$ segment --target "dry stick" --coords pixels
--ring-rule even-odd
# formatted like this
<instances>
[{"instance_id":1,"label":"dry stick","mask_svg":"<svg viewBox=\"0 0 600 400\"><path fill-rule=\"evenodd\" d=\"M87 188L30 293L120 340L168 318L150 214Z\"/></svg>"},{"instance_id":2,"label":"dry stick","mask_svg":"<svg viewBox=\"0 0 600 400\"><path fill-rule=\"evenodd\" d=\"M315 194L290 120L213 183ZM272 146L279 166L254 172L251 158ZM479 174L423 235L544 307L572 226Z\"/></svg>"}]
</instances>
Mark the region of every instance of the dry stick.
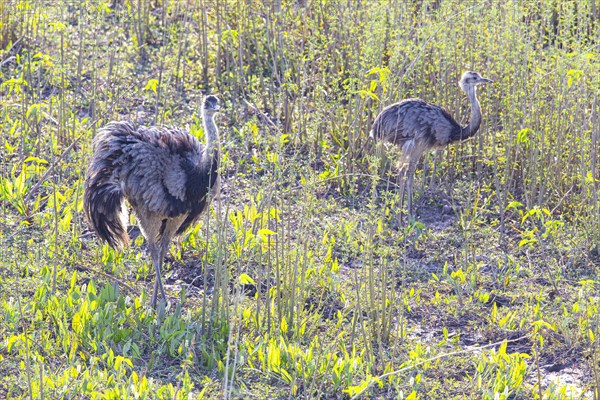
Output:
<instances>
[{"instance_id":1,"label":"dry stick","mask_svg":"<svg viewBox=\"0 0 600 400\"><path fill-rule=\"evenodd\" d=\"M77 137L49 167L44 174L41 179L37 182L33 186L24 199L25 203L29 202L31 197L39 188L45 181L55 168L84 135L86 133L83 133Z\"/></svg>"},{"instance_id":2,"label":"dry stick","mask_svg":"<svg viewBox=\"0 0 600 400\"><path fill-rule=\"evenodd\" d=\"M11 56L1 62L0 63L0 68L4 66L6 64L12 61L15 61L16 63L16 58L15 56Z\"/></svg>"},{"instance_id":3,"label":"dry stick","mask_svg":"<svg viewBox=\"0 0 600 400\"><path fill-rule=\"evenodd\" d=\"M20 319L22 329L25 340L26 356L25 362L26 370L27 381L29 390L29 395L30 399L33 399L33 389L31 379L31 373L32 375L30 361L29 343L29 339L27 330L23 322L23 313L22 306L20 300L18 300Z\"/></svg>"},{"instance_id":4,"label":"dry stick","mask_svg":"<svg viewBox=\"0 0 600 400\"><path fill-rule=\"evenodd\" d=\"M239 350L239 345L241 325L241 321L238 321L237 327L237 331L235 344L236 344L234 352L234 359L233 363L231 379L231 383L227 397L228 398L232 398L232 394L231 393L233 389L233 385L235 376L236 369L239 357L238 358ZM244 312L240 308L240 313Z\"/></svg>"},{"instance_id":5,"label":"dry stick","mask_svg":"<svg viewBox=\"0 0 600 400\"><path fill-rule=\"evenodd\" d=\"M279 130L279 129L275 123L265 114L257 107L252 104L245 99L243 99L244 103L249 107L253 109L256 113L257 111L261 117L274 129Z\"/></svg>"},{"instance_id":6,"label":"dry stick","mask_svg":"<svg viewBox=\"0 0 600 400\"><path fill-rule=\"evenodd\" d=\"M53 200L54 206L53 208L55 220L54 223L54 247L52 256L53 264L52 283L52 287L51 292L54 296L56 292L57 274L58 265L56 255L56 250L58 247L58 226L59 224L57 198L56 192L57 190L56 186L56 182L54 182L53 189Z\"/></svg>"},{"instance_id":7,"label":"dry stick","mask_svg":"<svg viewBox=\"0 0 600 400\"><path fill-rule=\"evenodd\" d=\"M88 130L98 122L102 118L98 117L89 123L88 128L84 129L82 134L75 138L73 141L50 166L46 171L40 180L34 184L24 199L25 203L29 201L31 197L39 188L43 184L50 174L55 168L64 158L69 152L83 137ZM120 99L115 99L115 104L118 100Z\"/></svg>"},{"instance_id":8,"label":"dry stick","mask_svg":"<svg viewBox=\"0 0 600 400\"><path fill-rule=\"evenodd\" d=\"M598 147L596 142L600 139L600 135L598 129L598 118L597 114L598 106L598 98L596 98L592 107L592 114L590 118L592 129L592 143L591 166L592 184L593 202L597 215L597 224L599 234L600 232L600 203L598 194L599 192L598 188L599 188L596 178L596 171L597 155L596 150ZM600 251L600 236L596 236L596 241L597 251Z\"/></svg>"},{"instance_id":9,"label":"dry stick","mask_svg":"<svg viewBox=\"0 0 600 400\"><path fill-rule=\"evenodd\" d=\"M10 62L16 60L16 57L13 55L8 57L0 63L0 67L1 67ZM12 51L22 39L23 38L19 38L19 39L15 41L5 54L10 54Z\"/></svg>"},{"instance_id":10,"label":"dry stick","mask_svg":"<svg viewBox=\"0 0 600 400\"><path fill-rule=\"evenodd\" d=\"M110 274L108 274L100 270L80 265L77 266L78 269L82 269L93 273L102 275L107 278L111 279L115 281L126 288L131 292L138 296L141 295L139 291L133 288L123 281Z\"/></svg>"},{"instance_id":11,"label":"dry stick","mask_svg":"<svg viewBox=\"0 0 600 400\"><path fill-rule=\"evenodd\" d=\"M159 72L157 88L156 93L156 99L155 104L154 117L153 121L155 124L158 119L159 107L162 92L161 88L163 83L163 73L166 56L167 45L164 45L163 48L161 59L159 66ZM163 43L166 43L166 10L168 7L168 0L164 0L166 1L163 8L163 13L162 24L163 32L162 37ZM164 115L161 115L161 123L165 122L163 119Z\"/></svg>"},{"instance_id":12,"label":"dry stick","mask_svg":"<svg viewBox=\"0 0 600 400\"><path fill-rule=\"evenodd\" d=\"M39 388L40 394L40 399L43 400L44 400L44 389L43 370L44 364L42 363L40 363L39 368L40 368L39 373L39 380L40 390Z\"/></svg>"},{"instance_id":13,"label":"dry stick","mask_svg":"<svg viewBox=\"0 0 600 400\"><path fill-rule=\"evenodd\" d=\"M553 213L560 207L562 203L567 197L570 193L575 187L575 185L572 185L569 189L562 197L556 205L551 211L551 214L555 214Z\"/></svg>"},{"instance_id":14,"label":"dry stick","mask_svg":"<svg viewBox=\"0 0 600 400\"><path fill-rule=\"evenodd\" d=\"M303 185L293 187L289 189L283 190L282 193L288 193L295 190L298 190L309 185L315 185L320 183L324 183L328 181L337 180L341 177L366 177L371 178L376 177L380 179L377 175L364 173L346 173L344 174L340 174L333 177L325 178L321 180L317 180ZM401 186L391 180L387 180L387 183L392 186L396 186L398 189Z\"/></svg>"},{"instance_id":15,"label":"dry stick","mask_svg":"<svg viewBox=\"0 0 600 400\"><path fill-rule=\"evenodd\" d=\"M479 347L457 351L449 353L439 355L431 358L409 366L377 376L376 379L370 378L368 384L351 398L352 400L357 398L363 393L377 380L381 380L387 377L399 374L400 373L414 368L429 362L435 361L439 359L473 352L500 345L504 343L508 343L520 341L527 338L529 335L525 335L518 338L509 340L505 339L501 341L493 343Z\"/></svg>"}]
</instances>

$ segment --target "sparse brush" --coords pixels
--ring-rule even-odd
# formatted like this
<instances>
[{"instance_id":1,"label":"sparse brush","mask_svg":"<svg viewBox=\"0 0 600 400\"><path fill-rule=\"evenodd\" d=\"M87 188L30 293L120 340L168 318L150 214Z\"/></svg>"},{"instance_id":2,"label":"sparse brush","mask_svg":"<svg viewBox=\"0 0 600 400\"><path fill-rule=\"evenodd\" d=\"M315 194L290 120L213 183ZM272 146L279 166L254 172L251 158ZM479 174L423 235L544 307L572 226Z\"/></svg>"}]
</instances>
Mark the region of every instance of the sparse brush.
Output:
<instances>
[{"instance_id":1,"label":"sparse brush","mask_svg":"<svg viewBox=\"0 0 600 400\"><path fill-rule=\"evenodd\" d=\"M0 343L0 398L253 398L258 394L273 398L572 398L598 397L600 383L598 277L600 261L600 156L597 44L600 32L598 1L553 0L512 2L291 0L270 2L251 0L54 2L24 1L0 2ZM135 217L124 221L122 234L136 244L120 254L99 244L83 218L83 185L96 131L111 120L130 120L145 127L157 124L183 127L202 142L206 137L199 114L204 94L217 91L226 106L220 118L222 191L196 225L181 233L181 241L164 249L164 282L173 302L152 310L145 290L153 276L146 240L135 227ZM483 115L477 139L446 147L414 163L414 221L404 226L395 221L403 200L394 164L401 152L368 139L377 113L402 99L417 97L444 106L462 127L469 122L469 103L455 81L469 69L494 79L480 98Z\"/></svg>"}]
</instances>

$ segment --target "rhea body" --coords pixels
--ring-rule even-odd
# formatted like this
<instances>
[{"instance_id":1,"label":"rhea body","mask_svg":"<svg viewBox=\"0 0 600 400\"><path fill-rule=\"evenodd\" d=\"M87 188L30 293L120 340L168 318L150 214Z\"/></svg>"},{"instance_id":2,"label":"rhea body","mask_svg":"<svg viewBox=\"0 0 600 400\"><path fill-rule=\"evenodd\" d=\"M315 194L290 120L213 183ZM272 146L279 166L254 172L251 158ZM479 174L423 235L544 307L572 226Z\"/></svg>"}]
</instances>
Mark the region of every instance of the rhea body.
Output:
<instances>
[{"instance_id":1,"label":"rhea body","mask_svg":"<svg viewBox=\"0 0 600 400\"><path fill-rule=\"evenodd\" d=\"M402 154L400 174L402 179L400 188L401 192L401 199L403 203L405 184L408 191L408 214L412 217L412 200L414 176L418 162L424 152L438 148L442 148L453 142L462 141L474 136L479 129L482 119L481 109L476 93L477 85L493 81L483 77L475 72L467 71L462 75L459 86L466 94L471 106L471 115L469 123L465 126L460 126L444 108L426 102L420 99L407 99L389 106L382 110L376 118L369 135L374 139L392 143L400 147Z\"/></svg>"},{"instance_id":2,"label":"rhea body","mask_svg":"<svg viewBox=\"0 0 600 400\"><path fill-rule=\"evenodd\" d=\"M206 144L201 144L198 139L185 130L177 127L140 127L130 122L112 122L100 129L94 140L94 154L88 169L84 187L84 211L88 221L99 238L119 251L130 243L127 231L128 213L125 200L129 203L138 221L142 234L146 238L149 252L155 269L156 275L151 304L156 307L158 290L166 300L161 275L161 270L166 253L173 238L185 232L187 228L195 224L218 190L219 183L218 168L219 158L218 129L213 118L219 108L218 99L211 95L204 98L202 113Z\"/></svg>"}]
</instances>

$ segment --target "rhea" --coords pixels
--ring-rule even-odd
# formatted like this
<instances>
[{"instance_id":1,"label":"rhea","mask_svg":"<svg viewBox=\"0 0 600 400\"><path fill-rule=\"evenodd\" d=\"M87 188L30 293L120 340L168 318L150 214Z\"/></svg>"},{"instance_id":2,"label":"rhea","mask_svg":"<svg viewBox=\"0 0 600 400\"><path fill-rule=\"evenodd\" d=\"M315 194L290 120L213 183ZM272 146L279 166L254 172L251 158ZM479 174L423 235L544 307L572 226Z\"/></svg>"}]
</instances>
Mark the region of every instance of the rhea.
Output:
<instances>
[{"instance_id":1,"label":"rhea","mask_svg":"<svg viewBox=\"0 0 600 400\"><path fill-rule=\"evenodd\" d=\"M374 139L392 143L400 147L402 155L400 163L400 174L401 180L400 189L401 203L403 205L405 185L408 192L408 215L412 217L412 201L414 176L418 162L424 152L434 149L442 148L453 142L462 141L474 136L479 129L482 118L480 105L476 95L476 85L493 81L483 77L475 72L467 71L462 76L459 82L459 86L466 94L471 106L471 115L469 123L463 127L442 107L428 103L420 99L407 99L389 106L382 110L373 123L370 135Z\"/></svg>"},{"instance_id":2,"label":"rhea","mask_svg":"<svg viewBox=\"0 0 600 400\"><path fill-rule=\"evenodd\" d=\"M84 211L87 219L99 238L117 250L121 250L130 243L127 231L128 213L125 200L129 203L137 219L148 248L156 274L151 303L155 308L159 289L162 297L166 300L161 274L162 265L172 239L185 232L187 228L195 224L218 190L219 139L214 117L219 109L217 96L209 95L204 98L202 109L203 122L206 144L201 144L198 139L186 130L176 127L142 127L130 122L111 122L100 130L94 140L94 153L88 169L84 187Z\"/></svg>"}]
</instances>

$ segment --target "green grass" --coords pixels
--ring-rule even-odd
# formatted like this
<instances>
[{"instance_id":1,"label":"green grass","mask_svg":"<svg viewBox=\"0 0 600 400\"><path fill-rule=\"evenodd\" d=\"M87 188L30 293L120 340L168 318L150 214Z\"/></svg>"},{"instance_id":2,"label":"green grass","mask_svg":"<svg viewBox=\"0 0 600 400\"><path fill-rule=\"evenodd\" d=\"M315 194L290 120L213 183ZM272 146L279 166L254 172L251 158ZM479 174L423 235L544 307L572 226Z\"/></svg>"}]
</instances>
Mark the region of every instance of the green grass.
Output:
<instances>
[{"instance_id":1,"label":"green grass","mask_svg":"<svg viewBox=\"0 0 600 400\"><path fill-rule=\"evenodd\" d=\"M16 398L400 398L567 399L600 398L599 307L600 228L599 1L364 1L320 0L273 2L224 0L75 2L31 0L0 3L0 250L0 398ZM217 93L225 105L217 119L222 136L222 192L202 221L170 248L165 274L169 304L155 311L148 306L154 272L141 235L121 254L98 242L82 217L82 186L95 130L111 120L129 119L144 124L185 125L203 141L199 109L202 93ZM415 182L416 223L398 225L399 201L393 165L398 150L381 152L366 139L373 119L384 106L406 97L419 97L447 108L464 125L469 107L456 82L464 70L474 70L496 81L479 90L484 117L480 133L472 140L423 157Z\"/></svg>"}]
</instances>

